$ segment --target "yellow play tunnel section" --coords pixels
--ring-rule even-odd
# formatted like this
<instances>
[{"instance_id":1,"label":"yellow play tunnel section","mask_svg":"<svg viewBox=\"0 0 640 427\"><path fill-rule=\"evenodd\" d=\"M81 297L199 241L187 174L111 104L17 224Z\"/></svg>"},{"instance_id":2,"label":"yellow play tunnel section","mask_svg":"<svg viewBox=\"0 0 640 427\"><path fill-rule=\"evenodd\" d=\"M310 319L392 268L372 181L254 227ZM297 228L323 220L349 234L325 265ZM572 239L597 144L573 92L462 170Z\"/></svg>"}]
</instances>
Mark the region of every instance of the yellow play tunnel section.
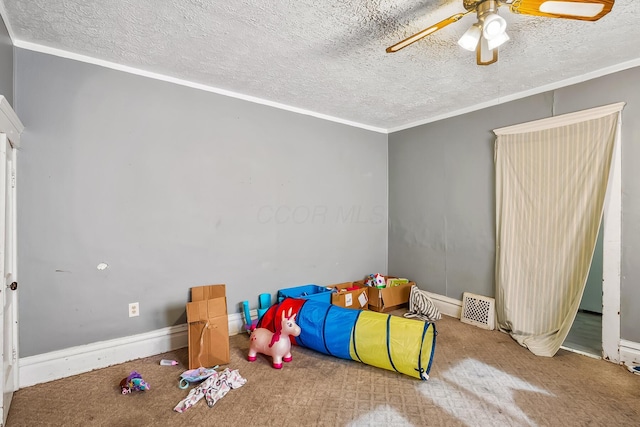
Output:
<instances>
[{"instance_id":1,"label":"yellow play tunnel section","mask_svg":"<svg viewBox=\"0 0 640 427\"><path fill-rule=\"evenodd\" d=\"M427 379L435 343L435 329L433 324L417 320L368 311L362 311L358 317L352 332L350 347L350 353L352 358L366 364L381 368L398 372L421 379Z\"/></svg>"}]
</instances>

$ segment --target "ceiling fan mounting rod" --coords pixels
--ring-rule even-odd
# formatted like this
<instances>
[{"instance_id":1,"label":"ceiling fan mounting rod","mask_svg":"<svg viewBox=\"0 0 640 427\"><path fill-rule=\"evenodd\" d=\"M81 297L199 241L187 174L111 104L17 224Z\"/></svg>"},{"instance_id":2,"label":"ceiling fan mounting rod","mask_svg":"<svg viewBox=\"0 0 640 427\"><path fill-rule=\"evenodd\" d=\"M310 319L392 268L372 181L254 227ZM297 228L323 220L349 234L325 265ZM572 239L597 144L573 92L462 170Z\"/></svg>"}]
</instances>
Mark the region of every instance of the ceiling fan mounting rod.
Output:
<instances>
[{"instance_id":1,"label":"ceiling fan mounting rod","mask_svg":"<svg viewBox=\"0 0 640 427\"><path fill-rule=\"evenodd\" d=\"M499 6L499 2L495 0L484 0L477 4L477 15L479 19L490 13L496 13Z\"/></svg>"},{"instance_id":2,"label":"ceiling fan mounting rod","mask_svg":"<svg viewBox=\"0 0 640 427\"><path fill-rule=\"evenodd\" d=\"M508 4L513 2L513 0L463 0L463 5L466 10L475 10L479 8L481 4L490 2L495 4L495 9L504 4Z\"/></svg>"},{"instance_id":3,"label":"ceiling fan mounting rod","mask_svg":"<svg viewBox=\"0 0 640 427\"><path fill-rule=\"evenodd\" d=\"M493 3L494 8L492 8L494 12L501 6L505 4L511 4L515 0L463 0L462 4L466 10L478 10L482 9L481 5L488 3ZM488 7L489 5L483 6Z\"/></svg>"}]
</instances>

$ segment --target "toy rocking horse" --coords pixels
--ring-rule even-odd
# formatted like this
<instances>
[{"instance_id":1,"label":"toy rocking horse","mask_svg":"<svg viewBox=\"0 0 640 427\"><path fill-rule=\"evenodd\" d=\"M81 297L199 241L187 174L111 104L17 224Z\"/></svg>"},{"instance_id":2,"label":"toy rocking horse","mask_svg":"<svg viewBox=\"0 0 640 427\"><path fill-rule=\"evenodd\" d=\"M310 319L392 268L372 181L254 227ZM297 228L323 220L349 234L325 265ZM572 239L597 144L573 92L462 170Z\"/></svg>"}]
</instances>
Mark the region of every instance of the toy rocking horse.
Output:
<instances>
[{"instance_id":1,"label":"toy rocking horse","mask_svg":"<svg viewBox=\"0 0 640 427\"><path fill-rule=\"evenodd\" d=\"M248 360L252 362L256 360L257 353L261 353L272 357L273 368L278 369L282 369L282 362L289 362L292 360L290 335L296 337L300 335L301 330L295 321L296 314L291 315L291 310L290 308L287 317L282 310L282 319L280 327L278 327L276 333L273 333L269 330L265 328L257 328L251 333L250 340L250 346L248 356Z\"/></svg>"}]
</instances>

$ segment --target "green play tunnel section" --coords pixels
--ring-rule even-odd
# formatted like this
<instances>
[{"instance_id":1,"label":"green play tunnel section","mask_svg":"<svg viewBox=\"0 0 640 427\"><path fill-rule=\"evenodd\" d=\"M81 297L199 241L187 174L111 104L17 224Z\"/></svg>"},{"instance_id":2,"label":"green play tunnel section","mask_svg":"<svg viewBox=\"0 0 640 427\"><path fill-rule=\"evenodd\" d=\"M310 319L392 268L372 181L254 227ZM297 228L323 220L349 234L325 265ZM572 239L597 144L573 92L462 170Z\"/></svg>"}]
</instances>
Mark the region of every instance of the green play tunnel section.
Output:
<instances>
[{"instance_id":1,"label":"green play tunnel section","mask_svg":"<svg viewBox=\"0 0 640 427\"><path fill-rule=\"evenodd\" d=\"M351 359L373 366L394 371L424 380L428 379L435 349L436 335L435 324L372 311L348 309L322 302L308 299L286 298L270 308L261 319L257 326L274 331L283 311L287 314L291 308L291 314L297 313L296 320L301 329L301 336L292 339L295 344L313 349L322 353L345 359Z\"/></svg>"}]
</instances>

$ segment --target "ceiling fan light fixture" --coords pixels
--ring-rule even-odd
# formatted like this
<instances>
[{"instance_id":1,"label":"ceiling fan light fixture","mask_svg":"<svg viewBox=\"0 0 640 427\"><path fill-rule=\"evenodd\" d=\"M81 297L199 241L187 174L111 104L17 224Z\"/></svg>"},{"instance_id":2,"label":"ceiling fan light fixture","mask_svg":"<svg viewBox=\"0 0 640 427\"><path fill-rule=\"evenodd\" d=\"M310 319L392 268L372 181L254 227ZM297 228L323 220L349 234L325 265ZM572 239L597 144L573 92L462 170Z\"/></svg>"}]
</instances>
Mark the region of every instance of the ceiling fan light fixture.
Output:
<instances>
[{"instance_id":1,"label":"ceiling fan light fixture","mask_svg":"<svg viewBox=\"0 0 640 427\"><path fill-rule=\"evenodd\" d=\"M573 16L580 17L594 17L600 14L604 8L604 3L583 3L564 1L546 1L539 6L540 12L557 15Z\"/></svg>"},{"instance_id":2,"label":"ceiling fan light fixture","mask_svg":"<svg viewBox=\"0 0 640 427\"><path fill-rule=\"evenodd\" d=\"M477 23L471 26L462 36L458 41L458 44L463 48L469 51L475 51L481 36L482 32L480 25Z\"/></svg>"},{"instance_id":3,"label":"ceiling fan light fixture","mask_svg":"<svg viewBox=\"0 0 640 427\"><path fill-rule=\"evenodd\" d=\"M489 40L487 40L487 46L489 50L492 50L500 46L510 39L510 38L505 31L502 34L495 37Z\"/></svg>"},{"instance_id":4,"label":"ceiling fan light fixture","mask_svg":"<svg viewBox=\"0 0 640 427\"><path fill-rule=\"evenodd\" d=\"M485 15L483 19L483 28L482 33L485 39L490 40L493 38L498 37L505 32L507 24L505 19L495 13L490 13Z\"/></svg>"},{"instance_id":5,"label":"ceiling fan light fixture","mask_svg":"<svg viewBox=\"0 0 640 427\"><path fill-rule=\"evenodd\" d=\"M462 36L457 42L461 47L470 51L476 50L476 60L478 65L490 65L498 60L498 47L510 39L506 33L507 21L498 14L499 7L507 5L510 11L515 14L569 19L583 21L596 21L610 13L616 0L461 0L466 11L455 14L387 48L388 53L396 52L424 38L472 13L476 13L477 21Z\"/></svg>"}]
</instances>

